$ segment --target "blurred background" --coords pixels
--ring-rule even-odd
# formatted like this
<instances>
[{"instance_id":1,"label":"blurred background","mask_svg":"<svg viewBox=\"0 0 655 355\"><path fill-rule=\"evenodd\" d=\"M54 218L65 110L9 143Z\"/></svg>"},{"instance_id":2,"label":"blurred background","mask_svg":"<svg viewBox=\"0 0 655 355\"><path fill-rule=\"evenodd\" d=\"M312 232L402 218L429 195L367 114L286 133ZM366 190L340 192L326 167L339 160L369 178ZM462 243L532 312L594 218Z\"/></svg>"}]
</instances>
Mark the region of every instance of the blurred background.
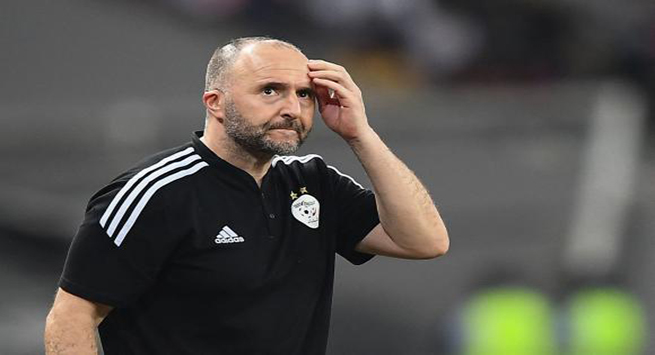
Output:
<instances>
[{"instance_id":1,"label":"blurred background","mask_svg":"<svg viewBox=\"0 0 655 355\"><path fill-rule=\"evenodd\" d=\"M189 141L192 131L203 127L204 111L200 100L206 64L214 49L234 37L261 35L279 37L299 45L310 58L321 58L345 65L363 90L371 125L428 186L449 228L452 248L443 259L415 262L378 257L360 267L338 260L329 354L411 354L520 355L550 354L603 355L655 354L653 315L655 311L655 153L653 124L655 103L655 4L650 0L497 0L483 1L461 0L160 0L124 1L94 0L26 1L10 0L0 3L0 121L0 155L2 159L0 193L0 354L41 354L44 319L50 307L69 244L83 216L88 197L143 156ZM364 183L366 178L349 148L318 121L311 138L300 153L315 152Z\"/></svg>"}]
</instances>

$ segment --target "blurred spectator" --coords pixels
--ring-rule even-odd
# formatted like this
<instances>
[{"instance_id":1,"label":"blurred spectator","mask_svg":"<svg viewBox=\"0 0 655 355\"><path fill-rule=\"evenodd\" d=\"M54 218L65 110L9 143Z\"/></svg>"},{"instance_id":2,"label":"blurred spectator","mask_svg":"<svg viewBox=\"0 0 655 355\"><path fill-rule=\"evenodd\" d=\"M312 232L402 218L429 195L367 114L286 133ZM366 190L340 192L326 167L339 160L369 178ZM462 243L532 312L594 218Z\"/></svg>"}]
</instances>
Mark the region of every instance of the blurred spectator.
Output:
<instances>
[{"instance_id":1,"label":"blurred spectator","mask_svg":"<svg viewBox=\"0 0 655 355\"><path fill-rule=\"evenodd\" d=\"M491 2L444 0L445 7L464 13L475 19L483 29L485 36L484 44L480 54L470 65L457 76L458 80L493 81L525 79L533 80L550 79L561 76L566 66L565 61L566 42L571 35L571 23L576 13L562 9L557 3L529 2L518 0L499 0Z\"/></svg>"},{"instance_id":2,"label":"blurred spectator","mask_svg":"<svg viewBox=\"0 0 655 355\"><path fill-rule=\"evenodd\" d=\"M307 4L309 12L313 19L330 33L336 33L346 45L364 49L373 47L399 50L407 55L410 62L418 65L421 71L438 77L460 69L468 64L477 53L481 38L480 29L470 20L440 7L436 2L428 0L415 0L399 1L377 0L356 1L352 0L337 0L332 2L327 12L325 2L320 0L309 0ZM357 32L357 36L349 35Z\"/></svg>"}]
</instances>

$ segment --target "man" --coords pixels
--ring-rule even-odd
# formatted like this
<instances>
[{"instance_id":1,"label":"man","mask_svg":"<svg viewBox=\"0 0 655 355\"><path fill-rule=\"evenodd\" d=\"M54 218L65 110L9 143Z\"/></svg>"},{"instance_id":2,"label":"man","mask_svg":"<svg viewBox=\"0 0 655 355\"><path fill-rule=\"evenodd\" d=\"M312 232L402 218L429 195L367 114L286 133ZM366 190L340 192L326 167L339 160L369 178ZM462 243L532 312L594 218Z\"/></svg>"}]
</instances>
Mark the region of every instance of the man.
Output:
<instances>
[{"instance_id":1,"label":"man","mask_svg":"<svg viewBox=\"0 0 655 355\"><path fill-rule=\"evenodd\" d=\"M295 46L282 41L260 37L238 39L217 50L209 63L203 100L207 112L205 131L196 133L191 143L155 155L123 174L91 198L84 220L71 246L55 301L46 323L45 343L47 354L96 354L95 330L98 325L105 354L324 354L326 349L336 252L357 265L377 254L410 259L434 258L448 250L447 231L428 193L411 171L390 152L368 123L360 90L343 67L321 60L308 60ZM324 123L347 142L361 162L374 187L375 195L315 155L299 157L277 155L293 153L311 131L316 101Z\"/></svg>"}]
</instances>

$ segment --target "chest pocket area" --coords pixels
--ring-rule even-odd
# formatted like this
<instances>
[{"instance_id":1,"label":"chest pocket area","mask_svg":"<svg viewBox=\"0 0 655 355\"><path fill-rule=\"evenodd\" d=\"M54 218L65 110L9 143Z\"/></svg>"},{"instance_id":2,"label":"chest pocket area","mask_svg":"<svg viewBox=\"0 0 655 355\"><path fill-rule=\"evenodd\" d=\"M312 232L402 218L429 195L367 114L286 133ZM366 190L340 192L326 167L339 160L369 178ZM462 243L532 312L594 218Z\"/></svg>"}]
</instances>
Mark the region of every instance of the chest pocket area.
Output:
<instances>
[{"instance_id":1,"label":"chest pocket area","mask_svg":"<svg viewBox=\"0 0 655 355\"><path fill-rule=\"evenodd\" d=\"M236 294L256 288L265 278L266 269L261 260L261 237L242 234L224 236L219 234L211 240L211 245L200 252L195 253L194 257L189 256L186 261L187 265L193 265L194 280L199 283L198 287L213 292L218 292L222 294Z\"/></svg>"},{"instance_id":2,"label":"chest pocket area","mask_svg":"<svg viewBox=\"0 0 655 355\"><path fill-rule=\"evenodd\" d=\"M205 292L238 293L252 288L261 283L266 276L265 257L263 257L262 242L265 236L261 235L254 224L242 226L235 223L220 223L213 222L211 226L204 230L197 230L187 241L175 261L175 266L171 270L176 276L177 281L198 292Z\"/></svg>"}]
</instances>

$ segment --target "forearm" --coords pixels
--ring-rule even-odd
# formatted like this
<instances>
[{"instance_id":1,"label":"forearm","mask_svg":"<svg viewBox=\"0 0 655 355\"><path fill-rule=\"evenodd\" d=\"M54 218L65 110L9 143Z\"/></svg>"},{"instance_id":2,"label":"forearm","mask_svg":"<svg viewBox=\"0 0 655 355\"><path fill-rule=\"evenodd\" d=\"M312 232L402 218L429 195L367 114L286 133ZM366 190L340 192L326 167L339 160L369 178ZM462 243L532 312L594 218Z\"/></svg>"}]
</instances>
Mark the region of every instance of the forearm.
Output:
<instances>
[{"instance_id":1,"label":"forearm","mask_svg":"<svg viewBox=\"0 0 655 355\"><path fill-rule=\"evenodd\" d=\"M449 243L446 229L427 191L416 177L388 148L368 124L361 91L344 68L336 64L318 60L311 60L308 65L310 70L309 75L316 88L319 111L326 125L348 142L362 164L375 190L377 207L383 231L375 227L356 247L361 251L407 258L427 258L439 256L447 251Z\"/></svg>"},{"instance_id":2,"label":"forearm","mask_svg":"<svg viewBox=\"0 0 655 355\"><path fill-rule=\"evenodd\" d=\"M48 355L60 355L69 354L84 355L91 354L96 355L98 353L95 334L96 326L93 321L79 317L58 314L53 310L48 316L46 323L44 342L45 342L45 353Z\"/></svg>"},{"instance_id":3,"label":"forearm","mask_svg":"<svg viewBox=\"0 0 655 355\"><path fill-rule=\"evenodd\" d=\"M381 224L387 234L398 246L419 256L426 255L438 256L443 254L447 251L449 244L447 230L427 190L411 170L399 159L395 156L373 130L369 130L365 133L348 142L364 168L373 186L376 196L376 202Z\"/></svg>"},{"instance_id":4,"label":"forearm","mask_svg":"<svg viewBox=\"0 0 655 355\"><path fill-rule=\"evenodd\" d=\"M96 330L99 324L111 311L112 307L92 302L71 294L60 288L57 292L53 306L47 317L44 338L46 355L63 355L68 354L97 355L98 351L96 340Z\"/></svg>"}]
</instances>

